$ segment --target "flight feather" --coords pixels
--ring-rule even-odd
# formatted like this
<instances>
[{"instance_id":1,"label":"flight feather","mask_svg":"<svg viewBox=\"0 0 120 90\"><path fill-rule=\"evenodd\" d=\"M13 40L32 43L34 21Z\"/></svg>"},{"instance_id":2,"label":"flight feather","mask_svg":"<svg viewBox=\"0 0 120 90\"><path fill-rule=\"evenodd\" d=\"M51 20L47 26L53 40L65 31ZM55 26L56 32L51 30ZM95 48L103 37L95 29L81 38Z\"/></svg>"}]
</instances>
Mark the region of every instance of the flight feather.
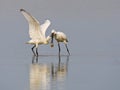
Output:
<instances>
[{"instance_id":1,"label":"flight feather","mask_svg":"<svg viewBox=\"0 0 120 90\"><path fill-rule=\"evenodd\" d=\"M29 13L25 10L24 9L20 9L20 11L24 16L28 22L29 24L29 32L30 38L35 39L43 38L42 37L42 31L41 30L39 21Z\"/></svg>"}]
</instances>

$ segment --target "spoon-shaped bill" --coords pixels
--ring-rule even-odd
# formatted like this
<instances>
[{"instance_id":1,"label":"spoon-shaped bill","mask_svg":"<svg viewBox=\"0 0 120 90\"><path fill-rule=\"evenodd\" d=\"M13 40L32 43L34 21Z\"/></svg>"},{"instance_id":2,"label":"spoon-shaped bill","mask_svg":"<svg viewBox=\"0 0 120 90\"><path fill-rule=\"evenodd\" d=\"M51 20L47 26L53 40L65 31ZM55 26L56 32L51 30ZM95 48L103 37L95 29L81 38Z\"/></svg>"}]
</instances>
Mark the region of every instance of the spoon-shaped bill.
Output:
<instances>
[{"instance_id":1,"label":"spoon-shaped bill","mask_svg":"<svg viewBox=\"0 0 120 90\"><path fill-rule=\"evenodd\" d=\"M54 33L52 33L51 36L51 47L54 47L53 41Z\"/></svg>"}]
</instances>

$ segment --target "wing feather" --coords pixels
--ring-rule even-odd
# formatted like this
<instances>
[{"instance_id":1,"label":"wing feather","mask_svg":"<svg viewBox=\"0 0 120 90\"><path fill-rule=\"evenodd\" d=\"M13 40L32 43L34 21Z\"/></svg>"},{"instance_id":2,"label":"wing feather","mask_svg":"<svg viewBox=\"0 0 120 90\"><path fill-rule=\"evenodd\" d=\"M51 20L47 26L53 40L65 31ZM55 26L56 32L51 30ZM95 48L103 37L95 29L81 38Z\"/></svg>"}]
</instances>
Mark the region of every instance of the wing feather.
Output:
<instances>
[{"instance_id":1,"label":"wing feather","mask_svg":"<svg viewBox=\"0 0 120 90\"><path fill-rule=\"evenodd\" d=\"M46 20L44 24L41 25L41 30L44 37L46 37L45 34L46 31L49 26L50 26L51 22L48 20Z\"/></svg>"},{"instance_id":2,"label":"wing feather","mask_svg":"<svg viewBox=\"0 0 120 90\"><path fill-rule=\"evenodd\" d=\"M38 20L29 13L23 9L20 9L21 12L24 16L28 22L29 24L29 32L30 38L35 39L43 38L42 37L42 33L40 29L40 25Z\"/></svg>"}]
</instances>

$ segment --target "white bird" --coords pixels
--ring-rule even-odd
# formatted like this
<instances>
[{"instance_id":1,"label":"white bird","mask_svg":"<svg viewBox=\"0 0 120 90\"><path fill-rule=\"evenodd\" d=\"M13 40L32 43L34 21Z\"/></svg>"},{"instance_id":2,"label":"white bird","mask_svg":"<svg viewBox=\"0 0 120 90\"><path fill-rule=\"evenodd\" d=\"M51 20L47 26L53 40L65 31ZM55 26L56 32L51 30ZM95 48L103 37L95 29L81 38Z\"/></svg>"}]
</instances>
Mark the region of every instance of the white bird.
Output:
<instances>
[{"instance_id":1,"label":"white bird","mask_svg":"<svg viewBox=\"0 0 120 90\"><path fill-rule=\"evenodd\" d=\"M70 54L69 50L67 46L68 40L66 36L63 32L57 32L54 30L52 30L51 33L51 39L52 37L51 42L51 47L55 46L54 45L53 42L53 38L55 38L58 43L59 53L60 56L61 47L60 49L60 42L63 42L64 43L68 53L70 56Z\"/></svg>"},{"instance_id":2,"label":"white bird","mask_svg":"<svg viewBox=\"0 0 120 90\"><path fill-rule=\"evenodd\" d=\"M31 48L34 55L38 56L38 45L41 44L48 44L50 39L50 36L46 37L45 34L45 33L47 29L51 23L49 20L46 20L44 24L40 25L39 21L29 13L25 10L24 9L20 9L20 11L24 16L28 22L29 26L29 33L31 40L26 43L29 44L35 45ZM36 53L35 55L34 49L36 46Z\"/></svg>"}]
</instances>

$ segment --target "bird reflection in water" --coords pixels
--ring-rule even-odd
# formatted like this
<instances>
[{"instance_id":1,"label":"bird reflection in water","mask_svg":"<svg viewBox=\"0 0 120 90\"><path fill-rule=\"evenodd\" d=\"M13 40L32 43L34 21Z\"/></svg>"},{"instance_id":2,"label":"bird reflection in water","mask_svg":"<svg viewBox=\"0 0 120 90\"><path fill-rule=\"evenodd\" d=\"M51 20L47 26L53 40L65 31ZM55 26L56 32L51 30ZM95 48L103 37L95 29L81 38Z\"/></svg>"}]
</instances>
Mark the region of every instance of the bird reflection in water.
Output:
<instances>
[{"instance_id":1,"label":"bird reflection in water","mask_svg":"<svg viewBox=\"0 0 120 90\"><path fill-rule=\"evenodd\" d=\"M52 83L51 87L52 89L50 90L64 90L65 88L65 81L68 70L68 68L69 56L67 56L67 59L65 63L64 64L61 60L61 56L59 54L59 61L57 65L52 63L51 66L51 76L52 74L51 81L51 85Z\"/></svg>"},{"instance_id":2,"label":"bird reflection in water","mask_svg":"<svg viewBox=\"0 0 120 90\"><path fill-rule=\"evenodd\" d=\"M38 63L38 57L35 58L35 57L32 59L36 59L32 61L33 63L32 64L30 67L30 90L60 90L64 89L65 79L66 76L68 71L68 66L69 56L67 56L67 61L63 63L61 62L61 58L59 55L59 60L57 64L55 63ZM33 62L33 61L37 61L35 62Z\"/></svg>"}]
</instances>

